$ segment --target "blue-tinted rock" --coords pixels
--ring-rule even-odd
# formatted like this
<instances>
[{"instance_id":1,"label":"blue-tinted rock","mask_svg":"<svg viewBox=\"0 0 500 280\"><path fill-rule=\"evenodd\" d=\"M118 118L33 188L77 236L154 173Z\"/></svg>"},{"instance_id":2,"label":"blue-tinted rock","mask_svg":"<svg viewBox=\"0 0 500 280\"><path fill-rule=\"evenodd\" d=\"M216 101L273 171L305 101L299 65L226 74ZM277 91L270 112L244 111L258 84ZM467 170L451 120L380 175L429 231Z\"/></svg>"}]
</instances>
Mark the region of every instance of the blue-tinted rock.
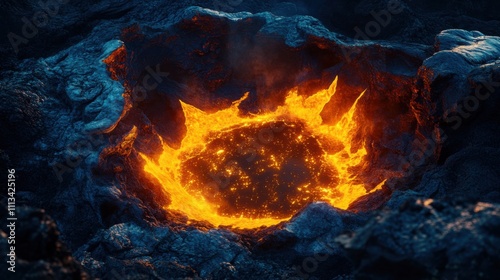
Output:
<instances>
[{"instance_id":1,"label":"blue-tinted rock","mask_svg":"<svg viewBox=\"0 0 500 280\"><path fill-rule=\"evenodd\" d=\"M424 1L404 4L402 13L392 16L390 24L368 40L352 41L356 26L362 30L374 19L371 12L386 9L388 1L283 2L267 1L189 1L111 1L73 2L61 6L58 15L16 54L2 32L0 48L1 167L15 167L20 173L18 198L47 209L57 222L63 238L92 276L104 278L133 278L294 279L306 276L327 279L349 278L354 268L335 239L346 231L348 236L340 239L348 249L357 252L359 276L440 276L447 278L497 275L494 264L498 263L498 204L457 205L435 202L430 205L414 204L415 199L433 197L440 200L453 200L461 196L474 201L498 202L500 198L497 188L499 100L495 84L484 85L483 81L500 81L498 37L481 35L499 35L495 3L487 1ZM261 108L272 109L277 103L268 101L298 85L301 93L325 87L337 74L343 84L323 115L326 122L334 122L364 89L369 89L360 105L377 132L367 138L375 179L391 177L399 156L412 152L415 135L429 137L432 128L445 127L447 137L438 164L430 160L422 180L418 171L411 180L395 184L393 196L386 205L390 210L371 220L371 214L340 211L322 203L311 204L289 222L266 231L232 233L226 230L205 230L169 224L183 223L187 219L163 211L162 206L169 202L153 191L155 186L139 181L133 161L133 148L153 155L161 145L156 132L175 145L183 136L179 99L210 110L225 106L248 90L252 98L240 107L246 112ZM22 236L29 239L18 255L40 260L21 264L39 273L38 279L70 275L83 277L67 251L62 252L53 222L29 210L30 221L23 224ZM157 97L132 106L123 95L123 81L112 80L101 60L122 45L135 52L124 79L139 85L146 67L160 63L171 73L151 95ZM0 21L5 30L20 33L20 18L40 9L37 0L5 1L0 4ZM446 122L446 112L473 95L480 84L491 93L471 115L463 119L458 129L452 128L458 121ZM119 149L123 136L137 124L139 135L123 152ZM371 210L380 207L380 201L367 198L358 203L358 209ZM138 37L121 42L121 31L135 23L140 31L127 33ZM429 44L437 33L452 26L483 31L446 30L437 36L434 55ZM69 168L60 177L53 168L58 162ZM307 265L318 261L318 266L312 273ZM46 248L53 258L47 258L41 247Z\"/></svg>"},{"instance_id":2,"label":"blue-tinted rock","mask_svg":"<svg viewBox=\"0 0 500 280\"><path fill-rule=\"evenodd\" d=\"M352 236L342 236L337 239L351 254L356 263L356 277L369 277L373 279L391 279L406 278L419 279L438 278L442 279L461 278L476 279L483 278L492 279L499 271L497 264L500 260L499 253L500 247L499 232L500 218L499 205L482 203L472 204L449 204L428 199L409 203L397 210L383 212L376 218L360 229Z\"/></svg>"}]
</instances>

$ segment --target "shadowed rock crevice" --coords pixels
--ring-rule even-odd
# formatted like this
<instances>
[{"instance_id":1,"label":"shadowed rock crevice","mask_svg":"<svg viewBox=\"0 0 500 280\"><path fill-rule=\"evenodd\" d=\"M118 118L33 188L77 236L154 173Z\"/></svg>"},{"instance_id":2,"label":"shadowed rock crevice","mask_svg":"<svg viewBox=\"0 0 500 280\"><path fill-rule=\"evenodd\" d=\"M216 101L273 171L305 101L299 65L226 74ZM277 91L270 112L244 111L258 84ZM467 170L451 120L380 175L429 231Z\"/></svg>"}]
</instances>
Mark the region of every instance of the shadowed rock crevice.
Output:
<instances>
[{"instance_id":1,"label":"shadowed rock crevice","mask_svg":"<svg viewBox=\"0 0 500 280\"><path fill-rule=\"evenodd\" d=\"M493 1L405 1L402 13L394 14L388 26L369 40L352 40L356 25L363 30L377 12L387 8L388 1L314 1L260 1L202 2L190 1L98 1L64 4L54 18L15 55L4 33L0 46L1 167L16 169L18 176L16 198L25 204L46 210L18 207L19 268L22 273L34 272L39 279L86 277L80 263L91 277L104 278L300 279L306 277L321 279L370 278L493 278L498 275L499 193L498 99L500 38L496 5ZM161 147L160 136L175 148L186 133L180 99L210 113L226 107L249 91L249 98L239 106L243 115L276 108L290 89L297 87L300 95L309 95L328 86L337 75L339 80L336 96L326 105L321 117L328 124L336 123L363 90L367 90L359 105L364 118L372 122L364 124L360 133L367 142L370 167L365 169L368 187L374 187L382 179L389 179L381 190L355 202L349 211L342 211L322 202L313 202L298 210L291 220L272 227L249 230L225 228L217 229L205 222L188 222L186 216L162 209L170 199L161 193L161 187L144 178L139 152L154 156ZM21 33L23 15L33 16L38 1L3 1L0 8L1 31ZM138 94L145 81L156 86ZM4 233L0 243L7 245Z\"/></svg>"}]
</instances>

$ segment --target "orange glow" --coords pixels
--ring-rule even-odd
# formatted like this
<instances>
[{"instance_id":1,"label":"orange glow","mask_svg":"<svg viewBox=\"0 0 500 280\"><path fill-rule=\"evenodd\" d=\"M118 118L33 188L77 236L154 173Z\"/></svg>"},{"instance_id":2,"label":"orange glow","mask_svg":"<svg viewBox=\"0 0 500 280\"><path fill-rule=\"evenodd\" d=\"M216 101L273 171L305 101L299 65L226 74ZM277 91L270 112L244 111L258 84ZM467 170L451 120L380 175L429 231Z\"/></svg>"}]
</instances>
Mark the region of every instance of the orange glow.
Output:
<instances>
[{"instance_id":1,"label":"orange glow","mask_svg":"<svg viewBox=\"0 0 500 280\"><path fill-rule=\"evenodd\" d=\"M141 154L145 162L144 170L158 180L172 202L164 208L185 214L191 220L206 221L216 226L229 226L237 228L254 228L273 225L291 218L295 210L312 201L325 201L338 208L345 209L354 201L367 193L363 183L357 175L365 163L364 158L367 153L364 144L355 151L353 146L354 138L360 127L356 117L356 107L364 92L360 94L352 106L343 116L340 121L333 125L323 123L320 113L336 91L337 79L335 79L329 88L318 92L308 97L299 96L297 90L290 91L283 104L274 111L248 116L240 116L238 105L248 97L247 93L228 108L212 113L206 113L188 104L181 102L185 116L186 134L179 148L175 149L165 144L157 161ZM287 184L271 178L281 178L286 155L297 155L297 146L311 144L319 149L305 150L301 153L300 166L311 181L298 185L285 186L285 193L277 191L284 188L278 184ZM243 143L247 138L260 139L261 143L255 146L251 153L241 152L241 157L246 157L247 161L230 161L229 151L242 150ZM266 187L270 194L263 203L261 189L255 189L254 176L263 176L264 172L271 179ZM198 181L207 174L194 174L200 172L218 174L213 181ZM292 173L298 168L292 166L289 183L301 179ZM223 183L217 178L220 174L224 178L235 178L232 183ZM285 205L283 213L276 204L279 196ZM238 206L236 210L232 209L227 200L229 196ZM278 141L276 145L269 147L271 141ZM382 181L373 191L382 188ZM248 173L248 169L254 171L259 174ZM244 135L249 131L255 135ZM277 135L286 132L286 136ZM252 209L247 208L253 203Z\"/></svg>"},{"instance_id":2,"label":"orange glow","mask_svg":"<svg viewBox=\"0 0 500 280\"><path fill-rule=\"evenodd\" d=\"M124 46L121 46L114 51L106 58L102 61L106 64L107 68L107 69L110 73L112 79L114 80L118 80L121 78L125 77L126 70L125 61L127 53L127 52Z\"/></svg>"}]
</instances>

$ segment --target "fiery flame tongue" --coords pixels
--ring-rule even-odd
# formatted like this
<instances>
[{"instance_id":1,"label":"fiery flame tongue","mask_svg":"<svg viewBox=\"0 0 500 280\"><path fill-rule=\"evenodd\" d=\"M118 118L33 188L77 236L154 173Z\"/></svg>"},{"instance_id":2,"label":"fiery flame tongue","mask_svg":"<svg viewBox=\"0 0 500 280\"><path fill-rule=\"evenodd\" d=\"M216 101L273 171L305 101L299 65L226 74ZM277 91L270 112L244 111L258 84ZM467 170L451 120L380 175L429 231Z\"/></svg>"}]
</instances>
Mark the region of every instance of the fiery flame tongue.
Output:
<instances>
[{"instance_id":1,"label":"fiery flame tongue","mask_svg":"<svg viewBox=\"0 0 500 280\"><path fill-rule=\"evenodd\" d=\"M251 117L240 117L238 106L246 98L247 94L228 108L209 114L185 103L181 103L185 115L187 132L178 150L165 145L157 163L145 155L141 155L146 162L144 170L156 178L170 197L171 203L165 208L183 213L192 220L207 221L216 226L224 225L242 228L253 228L273 225L288 219L308 201L325 201L339 208L345 209L356 199L366 194L365 186L357 180L353 170L362 165L364 156L368 153L364 147L354 151L351 143L358 129L354 116L357 103L364 93L360 94L348 112L334 125L324 124L320 114L326 104L334 94L337 83L336 78L330 87L306 98L298 95L296 90L292 90L288 95L283 106L274 111Z\"/></svg>"}]
</instances>

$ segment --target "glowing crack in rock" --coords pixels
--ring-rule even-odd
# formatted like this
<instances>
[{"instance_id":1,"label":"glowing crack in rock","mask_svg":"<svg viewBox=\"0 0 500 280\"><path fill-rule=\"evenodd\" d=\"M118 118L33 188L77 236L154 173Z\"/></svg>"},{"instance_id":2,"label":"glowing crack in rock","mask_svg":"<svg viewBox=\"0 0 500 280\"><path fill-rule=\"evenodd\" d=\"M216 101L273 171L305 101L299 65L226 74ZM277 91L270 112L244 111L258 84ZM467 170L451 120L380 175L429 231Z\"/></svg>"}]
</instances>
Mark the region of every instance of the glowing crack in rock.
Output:
<instances>
[{"instance_id":1,"label":"glowing crack in rock","mask_svg":"<svg viewBox=\"0 0 500 280\"><path fill-rule=\"evenodd\" d=\"M141 154L145 161L144 170L158 180L172 202L164 208L182 213L192 220L206 221L216 226L229 226L237 228L254 228L273 225L288 219L309 202L325 201L336 207L345 209L356 199L368 193L357 174L365 162L364 158L367 153L364 142L359 149L354 149L353 139L360 126L355 119L356 105L363 96L363 91L351 107L335 125L325 124L320 114L336 91L337 79L327 88L307 97L299 96L297 90L290 91L283 104L274 111L250 116L240 116L238 107L248 94L236 101L228 108L210 114L181 101L187 132L178 150L163 143L163 149L157 161ZM381 182L373 191L381 188Z\"/></svg>"}]
</instances>

